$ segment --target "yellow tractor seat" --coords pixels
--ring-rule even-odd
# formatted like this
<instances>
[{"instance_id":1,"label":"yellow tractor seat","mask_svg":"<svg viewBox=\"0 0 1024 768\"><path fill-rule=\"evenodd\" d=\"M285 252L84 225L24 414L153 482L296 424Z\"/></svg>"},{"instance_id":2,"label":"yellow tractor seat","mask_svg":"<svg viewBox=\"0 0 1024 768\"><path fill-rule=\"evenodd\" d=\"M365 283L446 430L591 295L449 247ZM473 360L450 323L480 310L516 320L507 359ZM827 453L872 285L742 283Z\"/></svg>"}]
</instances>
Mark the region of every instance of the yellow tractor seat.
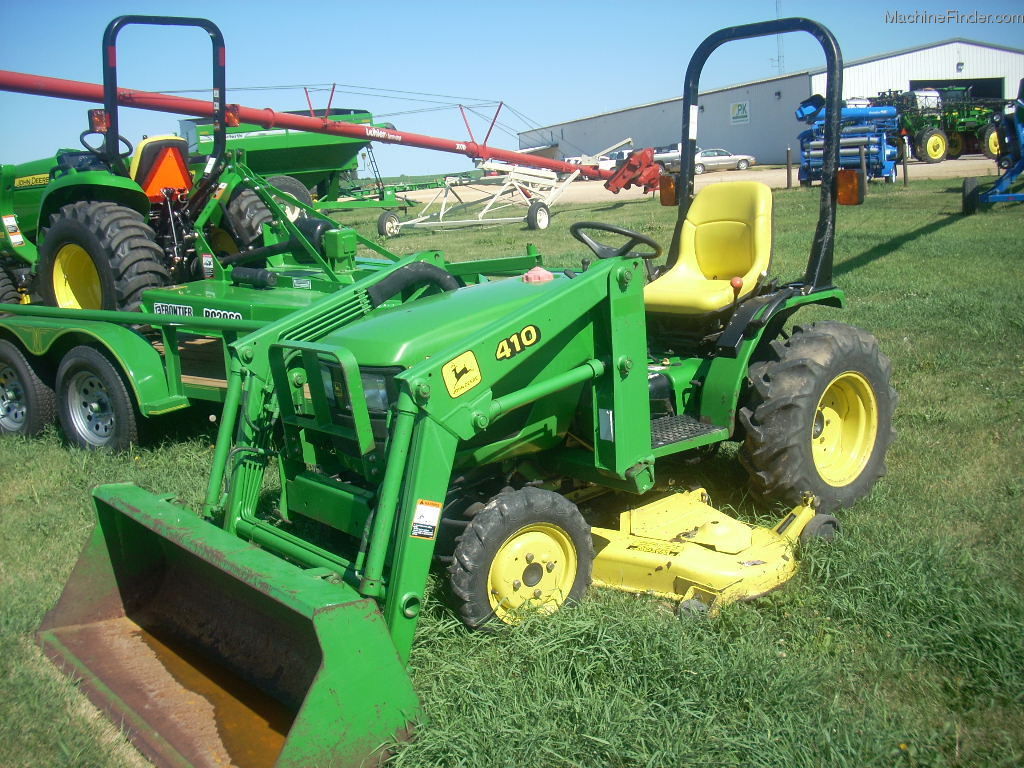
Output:
<instances>
[{"instance_id":1,"label":"yellow tractor seat","mask_svg":"<svg viewBox=\"0 0 1024 768\"><path fill-rule=\"evenodd\" d=\"M132 159L129 172L131 177L143 190L152 202L163 199L162 190L166 188L179 189L190 189L192 185L192 178L187 165L188 142L185 138L171 135L150 137L141 141Z\"/></svg>"},{"instance_id":2,"label":"yellow tractor seat","mask_svg":"<svg viewBox=\"0 0 1024 768\"><path fill-rule=\"evenodd\" d=\"M648 312L680 315L697 315L723 310L754 291L767 274L772 250L772 192L767 185L757 182L721 182L708 185L694 197L682 229L678 257L674 265L645 287L645 304ZM738 293L732 283L734 277L743 280Z\"/></svg>"}]
</instances>

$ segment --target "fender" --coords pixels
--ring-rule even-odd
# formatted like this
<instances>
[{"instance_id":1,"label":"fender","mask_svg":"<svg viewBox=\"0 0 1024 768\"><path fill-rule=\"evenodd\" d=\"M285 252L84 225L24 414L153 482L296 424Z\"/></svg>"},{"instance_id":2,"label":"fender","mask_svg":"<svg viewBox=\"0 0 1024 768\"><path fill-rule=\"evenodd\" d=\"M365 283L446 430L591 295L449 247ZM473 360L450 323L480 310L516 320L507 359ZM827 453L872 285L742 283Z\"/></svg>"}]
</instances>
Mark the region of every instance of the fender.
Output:
<instances>
[{"instance_id":1,"label":"fender","mask_svg":"<svg viewBox=\"0 0 1024 768\"><path fill-rule=\"evenodd\" d=\"M775 338L788 317L800 306L818 304L842 308L846 298L840 289L832 287L801 293L798 286L785 286L778 291L744 303L736 313L716 344L716 355L709 361L700 404L700 421L728 428L733 433L739 400L748 370L755 353L762 345L763 340Z\"/></svg>"},{"instance_id":2,"label":"fender","mask_svg":"<svg viewBox=\"0 0 1024 768\"><path fill-rule=\"evenodd\" d=\"M150 202L141 188L133 180L104 171L81 171L58 176L48 185L41 202L39 216L39 229L49 225L49 218L64 205L84 200L113 202L135 210L147 218L150 210Z\"/></svg>"},{"instance_id":3,"label":"fender","mask_svg":"<svg viewBox=\"0 0 1024 768\"><path fill-rule=\"evenodd\" d=\"M109 354L125 375L126 381L133 393L141 413L146 416L153 416L185 408L190 405L189 398L171 393L168 387L163 360L154 347L135 332L118 325L102 322L70 323L52 318L0 317L0 336L14 337L28 353L49 359L55 370L62 354L73 345L90 344L101 348Z\"/></svg>"}]
</instances>

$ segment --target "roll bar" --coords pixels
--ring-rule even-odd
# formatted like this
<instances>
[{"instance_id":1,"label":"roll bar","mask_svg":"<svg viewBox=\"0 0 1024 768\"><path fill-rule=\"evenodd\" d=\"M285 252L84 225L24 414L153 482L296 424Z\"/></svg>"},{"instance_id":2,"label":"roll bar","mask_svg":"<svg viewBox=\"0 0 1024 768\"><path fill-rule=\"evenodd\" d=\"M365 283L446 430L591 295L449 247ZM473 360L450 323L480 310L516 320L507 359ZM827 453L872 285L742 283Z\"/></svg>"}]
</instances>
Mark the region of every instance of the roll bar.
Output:
<instances>
[{"instance_id":1,"label":"roll bar","mask_svg":"<svg viewBox=\"0 0 1024 768\"><path fill-rule=\"evenodd\" d=\"M694 180L693 176L699 109L697 103L699 78L706 61L715 50L726 42L798 31L808 32L821 44L826 60L827 81L823 160L819 217L803 282L816 289L831 285L837 199L836 175L839 159L839 133L842 87L843 62L838 42L827 28L807 18L793 17L725 28L710 35L699 45L690 60L685 76L681 144L681 167L677 179L679 210L668 258L668 267L677 260L682 229L693 197Z\"/></svg>"}]
</instances>

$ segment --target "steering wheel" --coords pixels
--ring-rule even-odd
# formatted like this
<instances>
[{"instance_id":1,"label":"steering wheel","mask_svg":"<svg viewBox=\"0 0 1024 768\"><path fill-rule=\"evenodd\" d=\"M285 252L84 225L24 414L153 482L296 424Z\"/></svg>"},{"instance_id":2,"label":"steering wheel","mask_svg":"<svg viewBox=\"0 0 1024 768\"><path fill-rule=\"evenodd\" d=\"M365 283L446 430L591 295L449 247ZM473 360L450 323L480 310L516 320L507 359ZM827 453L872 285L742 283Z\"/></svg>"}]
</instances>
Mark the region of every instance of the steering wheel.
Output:
<instances>
[{"instance_id":1,"label":"steering wheel","mask_svg":"<svg viewBox=\"0 0 1024 768\"><path fill-rule=\"evenodd\" d=\"M94 134L103 135L100 131L86 130L80 134L80 142L83 146L87 150L94 155L102 159L105 159L102 153L102 148L92 146L86 141L86 137ZM125 137L118 135L119 144L123 144L127 148L125 152L120 153L119 157L125 159L129 157L134 150L133 145Z\"/></svg>"},{"instance_id":2,"label":"steering wheel","mask_svg":"<svg viewBox=\"0 0 1024 768\"><path fill-rule=\"evenodd\" d=\"M602 259L615 258L628 255L647 260L657 259L663 252L662 247L653 239L645 235L617 226L601 223L583 221L570 225L569 230L573 237L588 247L597 257ZM625 244L617 248L598 242L582 230L592 230L608 232L629 238ZM639 253L632 253L632 248L641 244L648 246L654 251Z\"/></svg>"}]
</instances>

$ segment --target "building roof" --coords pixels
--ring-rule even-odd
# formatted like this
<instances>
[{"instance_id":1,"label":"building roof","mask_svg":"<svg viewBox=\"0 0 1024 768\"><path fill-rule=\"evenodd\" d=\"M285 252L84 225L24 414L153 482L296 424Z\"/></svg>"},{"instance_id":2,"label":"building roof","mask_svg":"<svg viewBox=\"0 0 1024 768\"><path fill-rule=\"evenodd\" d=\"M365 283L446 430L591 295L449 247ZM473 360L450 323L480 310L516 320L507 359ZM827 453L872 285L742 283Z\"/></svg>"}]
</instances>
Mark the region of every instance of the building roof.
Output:
<instances>
[{"instance_id":1,"label":"building roof","mask_svg":"<svg viewBox=\"0 0 1024 768\"><path fill-rule=\"evenodd\" d=\"M844 68L859 65L955 43L965 44L994 49L1024 55L1024 49L1021 49L959 37L939 41L901 49L855 60L844 61ZM681 96L626 107L564 121L518 132L520 135L553 128L594 118L603 117L646 107L682 101ZM787 78L820 74L826 71L825 67L794 72L702 91L697 95L700 96L782 80Z\"/></svg>"},{"instance_id":2,"label":"building roof","mask_svg":"<svg viewBox=\"0 0 1024 768\"><path fill-rule=\"evenodd\" d=\"M955 37L939 41L901 49L859 59L844 62L844 67L856 66L907 54L956 43L972 45L980 47L994 49L1024 55L1024 49L1021 49L959 37ZM825 66L810 70L811 75L820 74L826 71Z\"/></svg>"}]
</instances>

